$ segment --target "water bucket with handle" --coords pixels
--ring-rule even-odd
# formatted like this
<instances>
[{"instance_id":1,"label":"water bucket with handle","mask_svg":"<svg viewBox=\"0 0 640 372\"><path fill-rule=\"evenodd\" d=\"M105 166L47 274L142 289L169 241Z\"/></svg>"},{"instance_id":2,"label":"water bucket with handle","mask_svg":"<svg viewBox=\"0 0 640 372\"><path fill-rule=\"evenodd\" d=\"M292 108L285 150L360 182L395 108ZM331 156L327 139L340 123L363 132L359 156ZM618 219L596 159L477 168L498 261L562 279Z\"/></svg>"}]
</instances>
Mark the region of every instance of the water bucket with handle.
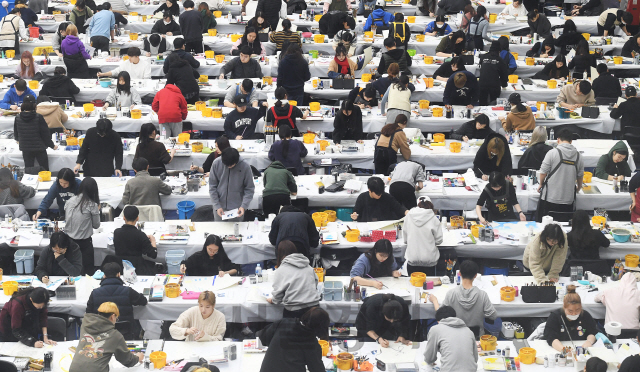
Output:
<instances>
[{"instance_id":1,"label":"water bucket with handle","mask_svg":"<svg viewBox=\"0 0 640 372\"><path fill-rule=\"evenodd\" d=\"M38 89L39 85L39 81L35 80L30 80L29 83L29 88L33 90Z\"/></svg>"},{"instance_id":2,"label":"water bucket with handle","mask_svg":"<svg viewBox=\"0 0 640 372\"><path fill-rule=\"evenodd\" d=\"M531 57L526 57L525 60L526 65L529 66L534 66L535 64L535 58Z\"/></svg>"},{"instance_id":3,"label":"water bucket with handle","mask_svg":"<svg viewBox=\"0 0 640 372\"><path fill-rule=\"evenodd\" d=\"M30 27L29 30L29 37L34 39L38 39L40 35L39 28L40 27Z\"/></svg>"},{"instance_id":4,"label":"water bucket with handle","mask_svg":"<svg viewBox=\"0 0 640 372\"><path fill-rule=\"evenodd\" d=\"M191 201L181 201L177 203L177 207L179 215L179 219L190 219L193 214L195 210L195 202Z\"/></svg>"},{"instance_id":5,"label":"water bucket with handle","mask_svg":"<svg viewBox=\"0 0 640 372\"><path fill-rule=\"evenodd\" d=\"M510 84L517 84L518 82L518 75L509 75L508 78Z\"/></svg>"},{"instance_id":6,"label":"water bucket with handle","mask_svg":"<svg viewBox=\"0 0 640 372\"><path fill-rule=\"evenodd\" d=\"M494 24L496 22L497 18L497 14L493 13L490 13L489 18L489 23Z\"/></svg>"}]
</instances>

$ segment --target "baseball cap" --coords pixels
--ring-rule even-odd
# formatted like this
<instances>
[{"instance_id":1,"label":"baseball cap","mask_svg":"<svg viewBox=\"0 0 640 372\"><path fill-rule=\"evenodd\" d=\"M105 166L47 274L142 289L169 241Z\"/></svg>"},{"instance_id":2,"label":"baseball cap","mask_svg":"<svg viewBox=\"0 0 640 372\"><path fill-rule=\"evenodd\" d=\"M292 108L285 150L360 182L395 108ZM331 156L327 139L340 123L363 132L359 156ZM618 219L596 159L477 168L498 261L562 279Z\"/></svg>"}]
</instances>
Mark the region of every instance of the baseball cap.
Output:
<instances>
[{"instance_id":1,"label":"baseball cap","mask_svg":"<svg viewBox=\"0 0 640 372\"><path fill-rule=\"evenodd\" d=\"M30 94L26 94L23 99L23 103L34 103L36 102L36 98L32 95Z\"/></svg>"},{"instance_id":2,"label":"baseball cap","mask_svg":"<svg viewBox=\"0 0 640 372\"><path fill-rule=\"evenodd\" d=\"M625 96L629 97L633 96L636 96L637 92L636 88L632 86L627 86L625 89Z\"/></svg>"},{"instance_id":3,"label":"baseball cap","mask_svg":"<svg viewBox=\"0 0 640 372\"><path fill-rule=\"evenodd\" d=\"M237 95L234 99L234 104L237 106L247 106L247 102L246 97L245 97L241 95Z\"/></svg>"},{"instance_id":4,"label":"baseball cap","mask_svg":"<svg viewBox=\"0 0 640 372\"><path fill-rule=\"evenodd\" d=\"M385 0L377 0L376 2L376 6L383 7L384 9L385 4Z\"/></svg>"}]
</instances>

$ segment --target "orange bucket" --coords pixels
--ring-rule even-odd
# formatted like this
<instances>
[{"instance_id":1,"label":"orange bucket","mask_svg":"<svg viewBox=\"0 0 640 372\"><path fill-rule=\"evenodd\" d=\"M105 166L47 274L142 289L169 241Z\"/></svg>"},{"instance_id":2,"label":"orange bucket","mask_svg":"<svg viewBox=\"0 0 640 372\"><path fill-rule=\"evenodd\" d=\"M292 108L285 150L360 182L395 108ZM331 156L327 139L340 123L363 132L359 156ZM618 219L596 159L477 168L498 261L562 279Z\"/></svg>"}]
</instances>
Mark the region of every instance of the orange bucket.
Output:
<instances>
[{"instance_id":1,"label":"orange bucket","mask_svg":"<svg viewBox=\"0 0 640 372\"><path fill-rule=\"evenodd\" d=\"M362 82L368 83L371 79L371 74L367 73L363 73L361 77Z\"/></svg>"},{"instance_id":2,"label":"orange bucket","mask_svg":"<svg viewBox=\"0 0 640 372\"><path fill-rule=\"evenodd\" d=\"M315 22L320 22L318 21L322 18L322 14L316 14L314 17Z\"/></svg>"},{"instance_id":3,"label":"orange bucket","mask_svg":"<svg viewBox=\"0 0 640 372\"><path fill-rule=\"evenodd\" d=\"M432 113L433 117L443 117L443 108L441 107L435 107L432 109Z\"/></svg>"},{"instance_id":4,"label":"orange bucket","mask_svg":"<svg viewBox=\"0 0 640 372\"><path fill-rule=\"evenodd\" d=\"M434 84L434 79L431 77L427 77L429 78L423 78L423 79L425 83L426 88L433 88Z\"/></svg>"},{"instance_id":5,"label":"orange bucket","mask_svg":"<svg viewBox=\"0 0 640 372\"><path fill-rule=\"evenodd\" d=\"M15 50L7 50L6 49L5 54L8 59L11 59L15 57Z\"/></svg>"},{"instance_id":6,"label":"orange bucket","mask_svg":"<svg viewBox=\"0 0 640 372\"><path fill-rule=\"evenodd\" d=\"M583 183L591 183L593 174L590 172L584 172L583 177Z\"/></svg>"},{"instance_id":7,"label":"orange bucket","mask_svg":"<svg viewBox=\"0 0 640 372\"><path fill-rule=\"evenodd\" d=\"M222 109L218 108L214 108L212 112L212 118L222 118Z\"/></svg>"},{"instance_id":8,"label":"orange bucket","mask_svg":"<svg viewBox=\"0 0 640 372\"><path fill-rule=\"evenodd\" d=\"M215 18L221 18L222 16L222 11L221 11L217 10L219 11L214 11L213 14Z\"/></svg>"},{"instance_id":9,"label":"orange bucket","mask_svg":"<svg viewBox=\"0 0 640 372\"><path fill-rule=\"evenodd\" d=\"M481 336L480 341L481 349L485 351L491 351L496 349L497 347L497 339L495 336L489 335L485 335Z\"/></svg>"},{"instance_id":10,"label":"orange bucket","mask_svg":"<svg viewBox=\"0 0 640 372\"><path fill-rule=\"evenodd\" d=\"M461 228L461 229L465 227L464 226L465 218L462 216L452 216L451 219L451 227L456 229Z\"/></svg>"},{"instance_id":11,"label":"orange bucket","mask_svg":"<svg viewBox=\"0 0 640 372\"><path fill-rule=\"evenodd\" d=\"M217 34L217 29L208 29L208 35L211 36L216 36Z\"/></svg>"},{"instance_id":12,"label":"orange bucket","mask_svg":"<svg viewBox=\"0 0 640 372\"><path fill-rule=\"evenodd\" d=\"M181 144L182 144L185 142L191 141L190 140L190 133L180 133L177 138L177 142Z\"/></svg>"},{"instance_id":13,"label":"orange bucket","mask_svg":"<svg viewBox=\"0 0 640 372\"><path fill-rule=\"evenodd\" d=\"M371 31L365 31L364 33L364 37L367 38L372 38L374 37L374 33Z\"/></svg>"},{"instance_id":14,"label":"orange bucket","mask_svg":"<svg viewBox=\"0 0 640 372\"><path fill-rule=\"evenodd\" d=\"M320 340L318 341L321 347L322 352L322 356L327 356L330 349L330 345L328 341L322 340Z\"/></svg>"},{"instance_id":15,"label":"orange bucket","mask_svg":"<svg viewBox=\"0 0 640 372\"><path fill-rule=\"evenodd\" d=\"M604 228L604 224L605 226L606 224L607 219L605 217L601 216L593 216L591 220L593 225L596 227L600 228Z\"/></svg>"},{"instance_id":16,"label":"orange bucket","mask_svg":"<svg viewBox=\"0 0 640 372\"><path fill-rule=\"evenodd\" d=\"M484 226L479 224L475 224L471 226L471 232L474 237L479 238L479 228Z\"/></svg>"},{"instance_id":17,"label":"orange bucket","mask_svg":"<svg viewBox=\"0 0 640 372\"><path fill-rule=\"evenodd\" d=\"M208 81L208 75L200 75L199 80L199 82L203 83L207 83Z\"/></svg>"},{"instance_id":18,"label":"orange bucket","mask_svg":"<svg viewBox=\"0 0 640 372\"><path fill-rule=\"evenodd\" d=\"M131 33L129 34L130 40L134 41L138 39L138 33Z\"/></svg>"},{"instance_id":19,"label":"orange bucket","mask_svg":"<svg viewBox=\"0 0 640 372\"><path fill-rule=\"evenodd\" d=\"M502 287L500 290L501 300L507 302L511 302L515 300L515 288L511 287Z\"/></svg>"},{"instance_id":20,"label":"orange bucket","mask_svg":"<svg viewBox=\"0 0 640 372\"><path fill-rule=\"evenodd\" d=\"M582 33L582 35L586 41L589 41L591 34L589 33Z\"/></svg>"},{"instance_id":21,"label":"orange bucket","mask_svg":"<svg viewBox=\"0 0 640 372\"><path fill-rule=\"evenodd\" d=\"M290 106L297 106L297 101L293 100L289 100L288 102Z\"/></svg>"},{"instance_id":22,"label":"orange bucket","mask_svg":"<svg viewBox=\"0 0 640 372\"><path fill-rule=\"evenodd\" d=\"M433 136L434 143L435 142L444 142L445 140L445 135L441 133L435 133Z\"/></svg>"},{"instance_id":23,"label":"orange bucket","mask_svg":"<svg viewBox=\"0 0 640 372\"><path fill-rule=\"evenodd\" d=\"M195 104L196 111L202 111L205 107L206 109L206 103L203 101L197 101ZM201 74L201 78L202 80L202 76Z\"/></svg>"},{"instance_id":24,"label":"orange bucket","mask_svg":"<svg viewBox=\"0 0 640 372\"><path fill-rule=\"evenodd\" d=\"M433 64L434 60L434 57L430 56L425 56L424 59L424 63L427 64Z\"/></svg>"},{"instance_id":25,"label":"orange bucket","mask_svg":"<svg viewBox=\"0 0 640 372\"><path fill-rule=\"evenodd\" d=\"M428 109L430 104L430 101L426 100L420 100L419 103L419 108L422 109Z\"/></svg>"},{"instance_id":26,"label":"orange bucket","mask_svg":"<svg viewBox=\"0 0 640 372\"><path fill-rule=\"evenodd\" d=\"M314 268L314 271L318 278L319 282L324 282L324 278L325 272L323 268Z\"/></svg>"},{"instance_id":27,"label":"orange bucket","mask_svg":"<svg viewBox=\"0 0 640 372\"><path fill-rule=\"evenodd\" d=\"M191 144L192 152L201 153L204 147L203 143L201 142L194 142Z\"/></svg>"},{"instance_id":28,"label":"orange bucket","mask_svg":"<svg viewBox=\"0 0 640 372\"><path fill-rule=\"evenodd\" d=\"M166 285L165 286L165 293L168 298L177 298L180 294L180 287L178 284L174 283L170 283Z\"/></svg>"},{"instance_id":29,"label":"orange bucket","mask_svg":"<svg viewBox=\"0 0 640 372\"><path fill-rule=\"evenodd\" d=\"M450 151L453 153L459 153L461 150L461 143L459 142L451 142L449 148L450 146Z\"/></svg>"},{"instance_id":30,"label":"orange bucket","mask_svg":"<svg viewBox=\"0 0 640 372\"><path fill-rule=\"evenodd\" d=\"M535 58L531 57L526 57L525 60L526 65L529 66L534 66L535 64Z\"/></svg>"},{"instance_id":31,"label":"orange bucket","mask_svg":"<svg viewBox=\"0 0 640 372\"><path fill-rule=\"evenodd\" d=\"M410 282L413 286L418 287L422 287L426 280L426 274L421 272L415 272L411 274L410 278Z\"/></svg>"},{"instance_id":32,"label":"orange bucket","mask_svg":"<svg viewBox=\"0 0 640 372\"><path fill-rule=\"evenodd\" d=\"M150 360L153 364L155 369L160 369L165 367L166 365L166 361L167 355L165 352L161 351L155 351L150 354Z\"/></svg>"},{"instance_id":33,"label":"orange bucket","mask_svg":"<svg viewBox=\"0 0 640 372\"><path fill-rule=\"evenodd\" d=\"M93 112L95 107L94 108L94 104L88 103L84 104L83 105L84 112Z\"/></svg>"},{"instance_id":34,"label":"orange bucket","mask_svg":"<svg viewBox=\"0 0 640 372\"><path fill-rule=\"evenodd\" d=\"M202 116L205 117L212 117L213 112L213 108L209 107L205 107L202 111Z\"/></svg>"},{"instance_id":35,"label":"orange bucket","mask_svg":"<svg viewBox=\"0 0 640 372\"><path fill-rule=\"evenodd\" d=\"M508 78L509 83L512 84L517 84L518 82L518 75L509 75Z\"/></svg>"},{"instance_id":36,"label":"orange bucket","mask_svg":"<svg viewBox=\"0 0 640 372\"><path fill-rule=\"evenodd\" d=\"M76 137L67 137L66 140L67 146L74 146L78 145L78 138Z\"/></svg>"},{"instance_id":37,"label":"orange bucket","mask_svg":"<svg viewBox=\"0 0 640 372\"><path fill-rule=\"evenodd\" d=\"M225 59L225 56L221 54L217 54L219 55L215 55L215 57L214 57L216 62L219 63L223 63Z\"/></svg>"},{"instance_id":38,"label":"orange bucket","mask_svg":"<svg viewBox=\"0 0 640 372\"><path fill-rule=\"evenodd\" d=\"M557 85L557 81L552 79L551 80L547 80L547 87L550 89L556 89Z\"/></svg>"},{"instance_id":39,"label":"orange bucket","mask_svg":"<svg viewBox=\"0 0 640 372\"><path fill-rule=\"evenodd\" d=\"M263 79L263 85L272 85L273 81L273 77L269 76L265 76L261 79Z\"/></svg>"},{"instance_id":40,"label":"orange bucket","mask_svg":"<svg viewBox=\"0 0 640 372\"><path fill-rule=\"evenodd\" d=\"M349 353L344 352L338 354L335 360L338 369L340 370L344 370L348 371L353 369L354 356L353 355Z\"/></svg>"},{"instance_id":41,"label":"orange bucket","mask_svg":"<svg viewBox=\"0 0 640 372\"><path fill-rule=\"evenodd\" d=\"M530 365L534 363L536 358L536 350L532 348L528 347L525 347L520 349L519 356L521 363Z\"/></svg>"}]
</instances>

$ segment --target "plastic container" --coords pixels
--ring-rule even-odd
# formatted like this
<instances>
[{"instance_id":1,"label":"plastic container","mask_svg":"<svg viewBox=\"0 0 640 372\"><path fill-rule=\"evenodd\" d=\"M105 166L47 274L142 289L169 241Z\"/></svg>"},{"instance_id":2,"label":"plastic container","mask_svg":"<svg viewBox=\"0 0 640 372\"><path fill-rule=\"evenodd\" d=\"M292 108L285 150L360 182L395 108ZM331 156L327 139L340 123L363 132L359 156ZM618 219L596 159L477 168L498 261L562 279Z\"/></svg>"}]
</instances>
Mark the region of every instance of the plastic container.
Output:
<instances>
[{"instance_id":1,"label":"plastic container","mask_svg":"<svg viewBox=\"0 0 640 372\"><path fill-rule=\"evenodd\" d=\"M208 29L207 33L208 33L209 36L216 36L217 34L217 29ZM207 58L209 58L208 56ZM213 58L212 56L211 58Z\"/></svg>"},{"instance_id":2,"label":"plastic container","mask_svg":"<svg viewBox=\"0 0 640 372\"><path fill-rule=\"evenodd\" d=\"M416 42L424 42L425 40L425 35L423 34L419 34L417 35L416 36Z\"/></svg>"},{"instance_id":3,"label":"plastic container","mask_svg":"<svg viewBox=\"0 0 640 372\"><path fill-rule=\"evenodd\" d=\"M30 80L29 83L29 88L33 90L35 90L39 88L39 81L35 80Z\"/></svg>"},{"instance_id":4,"label":"plastic container","mask_svg":"<svg viewBox=\"0 0 640 372\"><path fill-rule=\"evenodd\" d=\"M593 174L590 172L584 172L583 177L583 183L591 183Z\"/></svg>"},{"instance_id":5,"label":"plastic container","mask_svg":"<svg viewBox=\"0 0 640 372\"><path fill-rule=\"evenodd\" d=\"M171 298L177 298L180 294L180 287L178 284L174 283L170 283L166 285L165 286L165 293L166 297ZM169 274L173 274L170 271Z\"/></svg>"},{"instance_id":6,"label":"plastic container","mask_svg":"<svg viewBox=\"0 0 640 372\"><path fill-rule=\"evenodd\" d=\"M313 59L317 59L318 58L318 54L319 54L318 50L310 50L309 53Z\"/></svg>"},{"instance_id":7,"label":"plastic container","mask_svg":"<svg viewBox=\"0 0 640 372\"><path fill-rule=\"evenodd\" d=\"M431 56L427 56L425 57L424 58L424 62L425 64L429 64L429 65L434 63L434 58Z\"/></svg>"},{"instance_id":8,"label":"plastic container","mask_svg":"<svg viewBox=\"0 0 640 372\"><path fill-rule=\"evenodd\" d=\"M313 144L315 141L316 134L314 133L304 133L303 136L303 142L306 144Z\"/></svg>"},{"instance_id":9,"label":"plastic container","mask_svg":"<svg viewBox=\"0 0 640 372\"><path fill-rule=\"evenodd\" d=\"M520 55L516 52L511 52L511 53L517 62L519 56Z\"/></svg>"},{"instance_id":10,"label":"plastic container","mask_svg":"<svg viewBox=\"0 0 640 372\"><path fill-rule=\"evenodd\" d=\"M6 50L5 52L5 56L9 59L13 59L15 56L15 50ZM0 8L1 10L1 6Z\"/></svg>"},{"instance_id":11,"label":"plastic container","mask_svg":"<svg viewBox=\"0 0 640 372\"><path fill-rule=\"evenodd\" d=\"M534 363L536 358L536 350L532 348L528 347L525 347L520 349L519 356L521 363L530 365Z\"/></svg>"},{"instance_id":12,"label":"plastic container","mask_svg":"<svg viewBox=\"0 0 640 372\"><path fill-rule=\"evenodd\" d=\"M593 225L600 228L604 227L604 226L606 223L606 218L602 216L593 216L591 220Z\"/></svg>"},{"instance_id":13,"label":"plastic container","mask_svg":"<svg viewBox=\"0 0 640 372\"><path fill-rule=\"evenodd\" d=\"M336 212L336 216L338 220L345 221L352 221L351 216L353 212L353 208L337 208Z\"/></svg>"},{"instance_id":14,"label":"plastic container","mask_svg":"<svg viewBox=\"0 0 640 372\"><path fill-rule=\"evenodd\" d=\"M238 34L232 34L230 37L232 42L234 42L234 43L244 35Z\"/></svg>"},{"instance_id":15,"label":"plastic container","mask_svg":"<svg viewBox=\"0 0 640 372\"><path fill-rule=\"evenodd\" d=\"M201 153L204 147L204 146L202 142L194 142L191 144L192 152L197 153ZM210 110L212 109L208 108L206 108Z\"/></svg>"},{"instance_id":16,"label":"plastic container","mask_svg":"<svg viewBox=\"0 0 640 372\"><path fill-rule=\"evenodd\" d=\"M329 141L325 140L320 140L317 142L320 147L320 151L325 151L327 146L329 145Z\"/></svg>"},{"instance_id":17,"label":"plastic container","mask_svg":"<svg viewBox=\"0 0 640 372\"><path fill-rule=\"evenodd\" d=\"M322 14L316 14L314 17L315 22L320 22L318 21L322 18Z\"/></svg>"},{"instance_id":18,"label":"plastic container","mask_svg":"<svg viewBox=\"0 0 640 372\"><path fill-rule=\"evenodd\" d=\"M428 109L430 104L430 101L426 100L420 100L419 103L419 108L422 109Z\"/></svg>"},{"instance_id":19,"label":"plastic container","mask_svg":"<svg viewBox=\"0 0 640 372\"><path fill-rule=\"evenodd\" d=\"M515 288L511 287L502 287L500 291L501 299L502 301L511 302L515 300L515 292L516 294Z\"/></svg>"},{"instance_id":20,"label":"plastic container","mask_svg":"<svg viewBox=\"0 0 640 372\"><path fill-rule=\"evenodd\" d=\"M346 231L346 238L348 242L358 242L359 240L360 235L360 231L356 229L354 229Z\"/></svg>"},{"instance_id":21,"label":"plastic container","mask_svg":"<svg viewBox=\"0 0 640 372\"><path fill-rule=\"evenodd\" d=\"M18 290L18 283L15 281L8 281L3 283L3 289L4 295L9 296L10 296L15 292Z\"/></svg>"},{"instance_id":22,"label":"plastic container","mask_svg":"<svg viewBox=\"0 0 640 372\"><path fill-rule=\"evenodd\" d=\"M30 27L29 30L29 37L31 38L38 39L40 35L39 28L40 27Z\"/></svg>"},{"instance_id":23,"label":"plastic container","mask_svg":"<svg viewBox=\"0 0 640 372\"><path fill-rule=\"evenodd\" d=\"M614 64L618 65L622 64L623 60L623 57L619 56L614 56L613 59Z\"/></svg>"},{"instance_id":24,"label":"plastic container","mask_svg":"<svg viewBox=\"0 0 640 372\"><path fill-rule=\"evenodd\" d=\"M330 345L328 341L322 340L320 340L318 341L321 347L322 352L322 356L327 356L330 349Z\"/></svg>"},{"instance_id":25,"label":"plastic container","mask_svg":"<svg viewBox=\"0 0 640 372\"><path fill-rule=\"evenodd\" d=\"M432 109L432 113L433 117L443 117L443 108L441 107L435 107Z\"/></svg>"},{"instance_id":26,"label":"plastic container","mask_svg":"<svg viewBox=\"0 0 640 372\"><path fill-rule=\"evenodd\" d=\"M320 282L324 282L324 278L325 274L324 268L314 268L314 271L318 278L319 283Z\"/></svg>"},{"instance_id":27,"label":"plastic container","mask_svg":"<svg viewBox=\"0 0 640 372\"><path fill-rule=\"evenodd\" d=\"M202 116L205 117L212 117L213 112L213 108L209 107L207 107L202 110Z\"/></svg>"},{"instance_id":28,"label":"plastic container","mask_svg":"<svg viewBox=\"0 0 640 372\"><path fill-rule=\"evenodd\" d=\"M476 238L479 238L479 229L484 226L483 225L477 224L471 226L471 231L472 235Z\"/></svg>"},{"instance_id":29,"label":"plastic container","mask_svg":"<svg viewBox=\"0 0 640 372\"><path fill-rule=\"evenodd\" d=\"M142 111L139 109L133 109L129 112L131 113L131 118L134 119L141 119L142 115Z\"/></svg>"},{"instance_id":30,"label":"plastic container","mask_svg":"<svg viewBox=\"0 0 640 372\"><path fill-rule=\"evenodd\" d=\"M353 355L349 353L344 352L338 354L335 360L338 369L340 370L344 370L348 371L353 369L353 363L354 359Z\"/></svg>"},{"instance_id":31,"label":"plastic container","mask_svg":"<svg viewBox=\"0 0 640 372\"><path fill-rule=\"evenodd\" d=\"M335 222L337 217L336 216L336 211L330 210L325 210L324 214L325 213L326 213L328 217L328 222Z\"/></svg>"},{"instance_id":32,"label":"plastic container","mask_svg":"<svg viewBox=\"0 0 640 372\"><path fill-rule=\"evenodd\" d=\"M485 335L481 336L480 341L480 345L482 350L485 351L491 351L496 349L497 347L497 339L496 337L489 334L490 335Z\"/></svg>"},{"instance_id":33,"label":"plastic container","mask_svg":"<svg viewBox=\"0 0 640 372\"><path fill-rule=\"evenodd\" d=\"M408 49L407 52L409 55L409 56L414 57L417 53L416 49Z\"/></svg>"},{"instance_id":34,"label":"plastic container","mask_svg":"<svg viewBox=\"0 0 640 372\"><path fill-rule=\"evenodd\" d=\"M297 106L297 101L293 100L289 100L288 102L290 106Z\"/></svg>"},{"instance_id":35,"label":"plastic container","mask_svg":"<svg viewBox=\"0 0 640 372\"><path fill-rule=\"evenodd\" d=\"M374 35L373 31L365 31L364 33L364 37L367 38L373 38L374 36Z\"/></svg>"},{"instance_id":36,"label":"plastic container","mask_svg":"<svg viewBox=\"0 0 640 372\"><path fill-rule=\"evenodd\" d=\"M626 229L618 228L616 228L611 231L611 233L615 241L619 243L624 243L629 241L630 237L630 231ZM625 263L626 261L626 255L625 257ZM637 265L637 259L636 261L636 267Z\"/></svg>"},{"instance_id":37,"label":"plastic container","mask_svg":"<svg viewBox=\"0 0 640 372\"><path fill-rule=\"evenodd\" d=\"M206 60L207 59L213 59L215 56L215 52L211 50L207 50L204 52ZM212 36L214 35L209 35Z\"/></svg>"},{"instance_id":38,"label":"plastic container","mask_svg":"<svg viewBox=\"0 0 640 372\"><path fill-rule=\"evenodd\" d=\"M551 80L547 80L547 87L550 89L556 89L557 85L557 81L552 79Z\"/></svg>"},{"instance_id":39,"label":"plastic container","mask_svg":"<svg viewBox=\"0 0 640 372\"><path fill-rule=\"evenodd\" d=\"M106 78L108 79L100 79L100 86L104 88L109 88L111 86L112 82L110 78Z\"/></svg>"},{"instance_id":40,"label":"plastic container","mask_svg":"<svg viewBox=\"0 0 640 372\"><path fill-rule=\"evenodd\" d=\"M222 118L222 109L218 108L214 108L212 112L212 117L215 118Z\"/></svg>"},{"instance_id":41,"label":"plastic container","mask_svg":"<svg viewBox=\"0 0 640 372\"><path fill-rule=\"evenodd\" d=\"M196 111L201 111L206 107L206 103L203 101L197 101L195 104ZM203 75L201 75L200 79L202 79ZM208 81L208 76L207 79Z\"/></svg>"},{"instance_id":42,"label":"plastic container","mask_svg":"<svg viewBox=\"0 0 640 372\"><path fill-rule=\"evenodd\" d=\"M589 41L591 34L589 33L582 33L582 35L586 41Z\"/></svg>"},{"instance_id":43,"label":"plastic container","mask_svg":"<svg viewBox=\"0 0 640 372\"><path fill-rule=\"evenodd\" d=\"M316 227L323 227L327 225L328 217L326 213L322 212L315 212L317 213L313 213L312 218L314 220Z\"/></svg>"},{"instance_id":44,"label":"plastic container","mask_svg":"<svg viewBox=\"0 0 640 372\"><path fill-rule=\"evenodd\" d=\"M508 78L509 83L512 84L517 84L519 79L518 75L509 75Z\"/></svg>"},{"instance_id":45,"label":"plastic container","mask_svg":"<svg viewBox=\"0 0 640 372\"><path fill-rule=\"evenodd\" d=\"M461 150L461 143L459 142L451 142L449 146L451 152L454 153L459 153Z\"/></svg>"},{"instance_id":46,"label":"plastic container","mask_svg":"<svg viewBox=\"0 0 640 372\"><path fill-rule=\"evenodd\" d=\"M415 23L416 19L416 17L414 16L408 16L407 19L407 23Z\"/></svg>"},{"instance_id":47,"label":"plastic container","mask_svg":"<svg viewBox=\"0 0 640 372\"><path fill-rule=\"evenodd\" d=\"M135 33L129 33L130 40L134 41L138 39L138 33L133 32Z\"/></svg>"},{"instance_id":48,"label":"plastic container","mask_svg":"<svg viewBox=\"0 0 640 372\"><path fill-rule=\"evenodd\" d=\"M433 88L434 84L434 79L431 77L427 77L429 78L423 78L423 80L425 83L426 88Z\"/></svg>"},{"instance_id":49,"label":"plastic container","mask_svg":"<svg viewBox=\"0 0 640 372\"><path fill-rule=\"evenodd\" d=\"M323 34L314 34L314 42L317 43L324 43L325 37L325 35Z\"/></svg>"},{"instance_id":50,"label":"plastic container","mask_svg":"<svg viewBox=\"0 0 640 372\"><path fill-rule=\"evenodd\" d=\"M219 55L215 55L215 57L214 57L217 63L223 63L225 59L225 56L221 54L217 54Z\"/></svg>"},{"instance_id":51,"label":"plastic container","mask_svg":"<svg viewBox=\"0 0 640 372\"><path fill-rule=\"evenodd\" d=\"M526 57L525 60L526 65L529 66L534 66L535 64L535 58L531 57Z\"/></svg>"},{"instance_id":52,"label":"plastic container","mask_svg":"<svg viewBox=\"0 0 640 372\"><path fill-rule=\"evenodd\" d=\"M444 142L445 140L445 135L442 133L437 133L433 134L433 141L436 142Z\"/></svg>"},{"instance_id":53,"label":"plastic container","mask_svg":"<svg viewBox=\"0 0 640 372\"><path fill-rule=\"evenodd\" d=\"M638 267L640 257L637 255L631 254L627 254L629 255L625 255L625 266L630 267Z\"/></svg>"},{"instance_id":54,"label":"plastic container","mask_svg":"<svg viewBox=\"0 0 640 372\"><path fill-rule=\"evenodd\" d=\"M490 13L489 16L489 23L494 24L496 22L497 18L497 14L495 13Z\"/></svg>"},{"instance_id":55,"label":"plastic container","mask_svg":"<svg viewBox=\"0 0 640 372\"><path fill-rule=\"evenodd\" d=\"M190 219L193 214L195 210L195 202L191 201L181 201L177 203L177 208L179 216L179 219Z\"/></svg>"},{"instance_id":56,"label":"plastic container","mask_svg":"<svg viewBox=\"0 0 640 372\"><path fill-rule=\"evenodd\" d=\"M415 272L411 274L410 278L410 282L413 286L418 287L422 287L426 280L426 274L421 272Z\"/></svg>"},{"instance_id":57,"label":"plastic container","mask_svg":"<svg viewBox=\"0 0 640 372\"><path fill-rule=\"evenodd\" d=\"M361 77L362 82L368 83L371 79L371 74L367 73L363 73Z\"/></svg>"},{"instance_id":58,"label":"plastic container","mask_svg":"<svg viewBox=\"0 0 640 372\"><path fill-rule=\"evenodd\" d=\"M215 17L216 18L221 18L222 16L222 11L217 10L219 11L214 11L213 13Z\"/></svg>"},{"instance_id":59,"label":"plastic container","mask_svg":"<svg viewBox=\"0 0 640 372\"><path fill-rule=\"evenodd\" d=\"M39 181L46 182L51 181L51 172L49 171L42 171L38 173Z\"/></svg>"},{"instance_id":60,"label":"plastic container","mask_svg":"<svg viewBox=\"0 0 640 372\"><path fill-rule=\"evenodd\" d=\"M150 360L153 364L155 369L160 369L165 367L166 365L166 361L167 355L165 352L161 351L155 351L150 354Z\"/></svg>"},{"instance_id":61,"label":"plastic container","mask_svg":"<svg viewBox=\"0 0 640 372\"><path fill-rule=\"evenodd\" d=\"M319 102L310 102L309 106L310 110L310 111L315 112L320 110L321 108L321 106Z\"/></svg>"},{"instance_id":62,"label":"plastic container","mask_svg":"<svg viewBox=\"0 0 640 372\"><path fill-rule=\"evenodd\" d=\"M185 250L168 250L165 255L166 265L167 263L168 274L180 274L180 265L183 260L185 260L186 256Z\"/></svg>"},{"instance_id":63,"label":"plastic container","mask_svg":"<svg viewBox=\"0 0 640 372\"><path fill-rule=\"evenodd\" d=\"M207 83L208 81L208 75L200 75L199 78L199 82L202 83Z\"/></svg>"},{"instance_id":64,"label":"plastic container","mask_svg":"<svg viewBox=\"0 0 640 372\"><path fill-rule=\"evenodd\" d=\"M16 251L14 257L14 261L16 265L16 270L18 274L31 274L34 270L34 250L30 249L20 249Z\"/></svg>"}]
</instances>

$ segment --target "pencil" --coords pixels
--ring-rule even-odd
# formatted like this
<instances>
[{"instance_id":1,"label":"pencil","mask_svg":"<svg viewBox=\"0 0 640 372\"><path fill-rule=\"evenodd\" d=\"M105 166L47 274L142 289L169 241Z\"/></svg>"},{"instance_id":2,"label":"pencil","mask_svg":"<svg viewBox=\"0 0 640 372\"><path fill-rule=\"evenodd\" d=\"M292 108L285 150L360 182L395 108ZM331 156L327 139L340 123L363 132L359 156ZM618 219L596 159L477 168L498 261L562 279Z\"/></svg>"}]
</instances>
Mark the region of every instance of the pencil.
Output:
<instances>
[{"instance_id":1,"label":"pencil","mask_svg":"<svg viewBox=\"0 0 640 372\"><path fill-rule=\"evenodd\" d=\"M378 280L372 277L368 274L364 274L375 281L382 283L381 281ZM382 286L383 284L383 287L389 288L383 283Z\"/></svg>"}]
</instances>

